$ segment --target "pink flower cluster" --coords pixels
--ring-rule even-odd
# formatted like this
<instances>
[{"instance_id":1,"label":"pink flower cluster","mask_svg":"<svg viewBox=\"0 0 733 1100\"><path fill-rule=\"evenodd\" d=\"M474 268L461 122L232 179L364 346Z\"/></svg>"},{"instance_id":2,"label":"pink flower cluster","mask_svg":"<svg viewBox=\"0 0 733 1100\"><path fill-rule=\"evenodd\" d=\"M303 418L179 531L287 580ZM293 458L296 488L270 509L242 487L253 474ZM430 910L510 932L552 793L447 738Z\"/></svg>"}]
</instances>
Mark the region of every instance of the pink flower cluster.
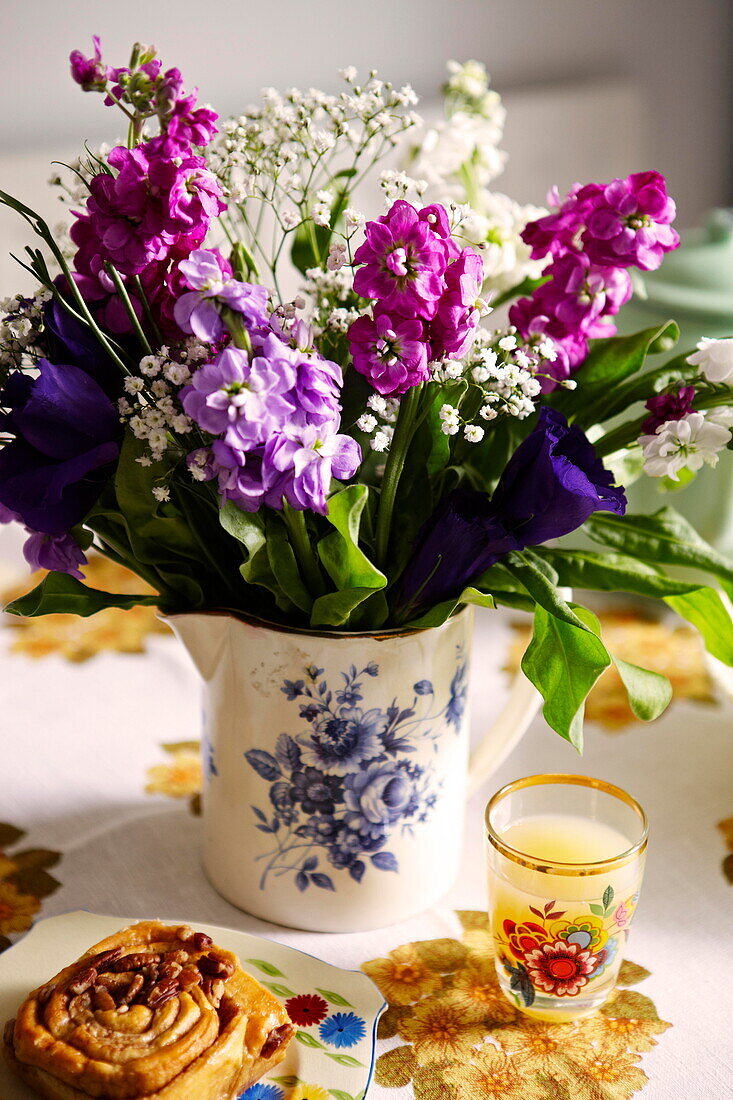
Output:
<instances>
[{"instance_id":1,"label":"pink flower cluster","mask_svg":"<svg viewBox=\"0 0 733 1100\"><path fill-rule=\"evenodd\" d=\"M429 362L448 357L460 357L468 348L479 318L477 304L483 281L482 259L470 248L460 249L452 237L446 209L437 203L418 210L405 200L397 200L385 216L366 224L366 239L354 255L354 264L359 265L354 278L354 289L360 296L374 300L373 316L363 315L349 327L349 341L355 369L368 378L374 388L384 395L399 395L430 377Z\"/></svg>"},{"instance_id":2,"label":"pink flower cluster","mask_svg":"<svg viewBox=\"0 0 733 1100\"><path fill-rule=\"evenodd\" d=\"M676 213L674 201L668 196L664 177L651 170L602 184L575 185L553 213L528 224L521 235L535 260L549 255L553 259L544 274L550 277L528 298L521 299L509 310L510 321L528 343L548 336L553 343L557 358L548 367L557 380L566 378L587 356L589 338L612 336L617 330L610 319L633 294L628 268L633 266L652 271L660 265L665 253L677 247L680 239L671 225ZM553 381L543 387L553 389Z\"/></svg>"},{"instance_id":3,"label":"pink flower cluster","mask_svg":"<svg viewBox=\"0 0 733 1100\"><path fill-rule=\"evenodd\" d=\"M85 213L78 213L70 234L77 247L74 263L75 280L86 300L93 304L102 324L114 333L128 332L132 326L106 266L111 263L128 287L129 300L140 318L143 310L130 278L138 275L165 338L181 337L173 312L174 300L187 289L177 271L177 263L202 244L211 223L226 207L221 188L202 157L195 155L193 147L207 144L216 132L216 114L208 108L196 108L196 93L186 94L179 69L163 70L152 50L142 50L142 61L131 68L110 68L102 62L99 39L94 37L94 58L86 58L77 50L70 55L72 77L86 90L107 91L105 103L126 105L125 110L142 120L157 116L161 133L129 149L118 145L107 156L108 168L90 179Z\"/></svg>"}]
</instances>

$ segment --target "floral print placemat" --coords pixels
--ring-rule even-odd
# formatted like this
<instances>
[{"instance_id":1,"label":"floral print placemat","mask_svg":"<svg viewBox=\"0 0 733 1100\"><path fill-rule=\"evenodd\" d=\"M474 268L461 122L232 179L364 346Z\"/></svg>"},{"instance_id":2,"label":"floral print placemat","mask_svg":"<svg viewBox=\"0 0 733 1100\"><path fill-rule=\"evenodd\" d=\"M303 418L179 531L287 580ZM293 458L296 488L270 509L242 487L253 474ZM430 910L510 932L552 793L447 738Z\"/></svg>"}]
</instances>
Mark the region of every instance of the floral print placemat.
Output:
<instances>
[{"instance_id":1,"label":"floral print placemat","mask_svg":"<svg viewBox=\"0 0 733 1100\"><path fill-rule=\"evenodd\" d=\"M378 1055L374 1080L385 1089L411 1086L417 1100L628 1100L648 1083L641 1057L671 1025L659 1017L652 1000L630 987L650 976L646 969L626 960L622 965L617 990L597 1014L574 1023L551 1025L522 1016L503 996L495 973L493 944L486 913L479 911L459 911L463 932L461 940L437 939L406 944L362 965L389 1003L379 1023L378 1036L389 1048Z\"/></svg>"},{"instance_id":2,"label":"floral print placemat","mask_svg":"<svg viewBox=\"0 0 733 1100\"><path fill-rule=\"evenodd\" d=\"M25 847L22 843L26 834L24 830L7 822L0 822L0 953L10 947L16 936L28 930L42 909L42 900L59 889L60 883L49 871L62 859L59 852L47 849Z\"/></svg>"}]
</instances>

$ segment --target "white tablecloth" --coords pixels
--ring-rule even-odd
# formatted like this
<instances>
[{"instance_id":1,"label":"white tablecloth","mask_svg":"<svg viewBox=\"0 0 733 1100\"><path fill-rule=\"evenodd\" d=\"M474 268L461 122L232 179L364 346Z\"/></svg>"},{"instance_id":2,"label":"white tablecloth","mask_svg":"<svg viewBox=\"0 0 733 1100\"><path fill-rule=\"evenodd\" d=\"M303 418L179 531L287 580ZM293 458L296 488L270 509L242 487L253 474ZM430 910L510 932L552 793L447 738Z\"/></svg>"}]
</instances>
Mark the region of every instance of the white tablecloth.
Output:
<instances>
[{"instance_id":1,"label":"white tablecloth","mask_svg":"<svg viewBox=\"0 0 733 1100\"><path fill-rule=\"evenodd\" d=\"M196 858L199 823L183 803L143 793L147 768L163 760L160 743L197 739L199 715L198 682L187 656L172 637L153 636L143 656L104 653L76 666L55 655L38 661L9 653L11 630L0 630L0 720L3 734L0 758L0 818L28 830L24 844L60 850L63 858L54 872L63 885L44 901L41 917L78 908L114 915L167 916L224 925L272 937L352 969L402 943L459 933L455 909L482 909L485 903L482 815L486 798L505 781L538 771L575 771L598 775L629 789L647 809L652 825L645 883L631 938L630 957L651 971L642 991L654 1001L660 1016L673 1024L641 1063L650 1080L643 1092L644 1100L722 1100L733 1093L733 890L720 871L725 848L715 823L733 814L733 705L707 706L678 703L656 724L613 735L588 727L583 758L538 720L502 768L468 806L464 859L458 882L439 907L397 926L360 935L318 935L276 928L249 917L220 898L205 880ZM507 679L496 671L509 639L507 620L494 612L479 615L471 697L474 732L485 730ZM383 1089L374 1084L369 1100L410 1097L410 1090Z\"/></svg>"}]
</instances>

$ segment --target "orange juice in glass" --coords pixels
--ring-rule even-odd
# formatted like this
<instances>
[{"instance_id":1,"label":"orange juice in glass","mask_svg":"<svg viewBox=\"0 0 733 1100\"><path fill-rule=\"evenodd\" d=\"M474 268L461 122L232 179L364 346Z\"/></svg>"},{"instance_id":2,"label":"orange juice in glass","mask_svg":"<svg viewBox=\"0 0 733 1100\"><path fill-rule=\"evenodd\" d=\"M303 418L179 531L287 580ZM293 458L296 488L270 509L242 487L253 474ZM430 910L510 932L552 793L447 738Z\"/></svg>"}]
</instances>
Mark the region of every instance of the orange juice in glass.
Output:
<instances>
[{"instance_id":1,"label":"orange juice in glass","mask_svg":"<svg viewBox=\"0 0 733 1100\"><path fill-rule=\"evenodd\" d=\"M646 816L636 801L623 790L601 780L575 775L552 774L527 777L505 786L491 799L486 810L489 910L499 980L504 993L523 1013L544 1021L562 1022L588 1015L605 1002L614 988L641 885L648 830Z\"/></svg>"}]
</instances>

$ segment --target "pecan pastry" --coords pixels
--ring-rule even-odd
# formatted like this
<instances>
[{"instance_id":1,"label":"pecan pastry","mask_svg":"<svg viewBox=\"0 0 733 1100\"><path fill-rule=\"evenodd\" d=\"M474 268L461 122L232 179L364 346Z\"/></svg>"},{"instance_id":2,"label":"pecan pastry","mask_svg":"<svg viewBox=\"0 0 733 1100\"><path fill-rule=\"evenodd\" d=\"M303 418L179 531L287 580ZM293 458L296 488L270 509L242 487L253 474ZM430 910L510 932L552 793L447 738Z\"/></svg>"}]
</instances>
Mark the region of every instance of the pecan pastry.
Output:
<instances>
[{"instance_id":1,"label":"pecan pastry","mask_svg":"<svg viewBox=\"0 0 733 1100\"><path fill-rule=\"evenodd\" d=\"M135 924L98 943L84 955L26 998L4 1033L3 1050L10 1067L41 1096L58 1100L126 1100L233 1100L283 1058L294 1029L284 1008L271 993L242 970L235 955L216 946L209 937L186 926L167 926L154 921Z\"/></svg>"}]
</instances>

